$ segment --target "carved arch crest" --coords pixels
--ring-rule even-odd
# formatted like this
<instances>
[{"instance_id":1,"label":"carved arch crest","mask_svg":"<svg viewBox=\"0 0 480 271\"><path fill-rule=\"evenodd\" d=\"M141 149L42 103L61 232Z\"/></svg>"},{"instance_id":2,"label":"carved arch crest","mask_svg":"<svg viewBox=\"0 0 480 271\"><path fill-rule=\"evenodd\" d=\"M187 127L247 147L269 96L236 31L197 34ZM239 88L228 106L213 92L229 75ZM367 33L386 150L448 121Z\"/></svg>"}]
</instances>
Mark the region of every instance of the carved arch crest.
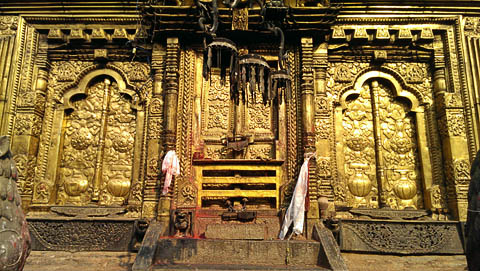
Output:
<instances>
[{"instance_id":1,"label":"carved arch crest","mask_svg":"<svg viewBox=\"0 0 480 271\"><path fill-rule=\"evenodd\" d=\"M360 90L364 83L370 79L377 78L381 78L390 82L397 97L402 97L408 99L411 104L411 111L416 112L423 112L423 105L429 103L428 99L424 98L421 92L417 89L408 85L402 76L393 70L385 67L370 67L360 72L353 81L353 84L341 90L339 94L339 102L343 108L346 108L346 98L352 94L359 94Z\"/></svg>"},{"instance_id":2,"label":"carved arch crest","mask_svg":"<svg viewBox=\"0 0 480 271\"><path fill-rule=\"evenodd\" d=\"M110 68L114 67L114 66L103 69L99 69L91 71L96 66L92 66L83 70L74 82L73 82L66 87L60 90L61 97L62 97L60 102L66 106L63 108L68 109L72 107L70 103L72 97L76 95L81 94L86 95L85 91L92 80L100 76L110 76L115 80L118 85L119 91L132 97L136 93L134 85L129 84L125 76L125 74L121 74L121 72L117 67L115 70Z\"/></svg>"}]
</instances>

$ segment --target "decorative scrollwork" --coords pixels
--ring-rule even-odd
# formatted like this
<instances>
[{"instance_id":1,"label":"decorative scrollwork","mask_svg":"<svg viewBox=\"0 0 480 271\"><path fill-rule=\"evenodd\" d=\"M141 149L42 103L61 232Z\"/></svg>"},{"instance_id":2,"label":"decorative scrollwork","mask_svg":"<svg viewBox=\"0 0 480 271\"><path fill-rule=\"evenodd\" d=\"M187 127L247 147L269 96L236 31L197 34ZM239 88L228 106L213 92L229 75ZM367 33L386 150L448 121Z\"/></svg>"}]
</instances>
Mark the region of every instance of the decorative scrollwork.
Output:
<instances>
[{"instance_id":1,"label":"decorative scrollwork","mask_svg":"<svg viewBox=\"0 0 480 271\"><path fill-rule=\"evenodd\" d=\"M341 64L337 65L335 70L334 77L335 81L342 82L351 82L353 79L354 74L353 73L350 67L344 64Z\"/></svg>"},{"instance_id":2,"label":"decorative scrollwork","mask_svg":"<svg viewBox=\"0 0 480 271\"><path fill-rule=\"evenodd\" d=\"M130 81L147 81L150 75L150 69L148 64L147 63L139 62L114 62L113 64L119 67L127 76Z\"/></svg>"},{"instance_id":3,"label":"decorative scrollwork","mask_svg":"<svg viewBox=\"0 0 480 271\"><path fill-rule=\"evenodd\" d=\"M116 221L105 222L105 221L93 223L90 221L44 221L29 221L29 227L33 237L38 243L36 249L49 250L101 250L105 249L110 250L126 249L128 245L129 239L124 237L132 235L132 222ZM103 238L97 238L100 234Z\"/></svg>"},{"instance_id":4,"label":"decorative scrollwork","mask_svg":"<svg viewBox=\"0 0 480 271\"><path fill-rule=\"evenodd\" d=\"M424 80L425 76L425 73L421 66L415 65L410 65L406 70L406 76L407 82L414 83L420 83Z\"/></svg>"},{"instance_id":5,"label":"decorative scrollwork","mask_svg":"<svg viewBox=\"0 0 480 271\"><path fill-rule=\"evenodd\" d=\"M160 98L153 98L150 104L150 113L155 114L161 114L163 111L163 100Z\"/></svg>"},{"instance_id":6,"label":"decorative scrollwork","mask_svg":"<svg viewBox=\"0 0 480 271\"><path fill-rule=\"evenodd\" d=\"M18 23L18 17L16 16L0 16L0 35L11 35L15 34L17 29Z\"/></svg>"},{"instance_id":7,"label":"decorative scrollwork","mask_svg":"<svg viewBox=\"0 0 480 271\"><path fill-rule=\"evenodd\" d=\"M149 118L148 130L147 137L150 139L157 139L161 137L163 130L163 119L158 117L153 117Z\"/></svg>"},{"instance_id":8,"label":"decorative scrollwork","mask_svg":"<svg viewBox=\"0 0 480 271\"><path fill-rule=\"evenodd\" d=\"M220 75L216 74L212 74L210 86L208 92L207 118L207 122L206 129L218 129L222 131L228 130L229 112L230 103L229 92L229 81L227 77L224 85L221 81Z\"/></svg>"},{"instance_id":9,"label":"decorative scrollwork","mask_svg":"<svg viewBox=\"0 0 480 271\"><path fill-rule=\"evenodd\" d=\"M458 113L460 114L448 114L447 112L447 124L450 135L455 136L464 136L465 134L465 119L463 115L464 114Z\"/></svg>"},{"instance_id":10,"label":"decorative scrollwork","mask_svg":"<svg viewBox=\"0 0 480 271\"><path fill-rule=\"evenodd\" d=\"M15 126L15 134L19 135L30 134L32 126L33 120L33 116L29 114L19 114L16 119Z\"/></svg>"},{"instance_id":11,"label":"decorative scrollwork","mask_svg":"<svg viewBox=\"0 0 480 271\"><path fill-rule=\"evenodd\" d=\"M181 195L183 196L185 203L185 204L189 204L193 203L196 197L196 192L194 188L190 185L187 185L183 187L181 191Z\"/></svg>"},{"instance_id":12,"label":"decorative scrollwork","mask_svg":"<svg viewBox=\"0 0 480 271\"><path fill-rule=\"evenodd\" d=\"M328 177L332 175L332 171L330 157L319 157L316 159L317 165L317 172L318 176L324 177Z\"/></svg>"},{"instance_id":13,"label":"decorative scrollwork","mask_svg":"<svg viewBox=\"0 0 480 271\"><path fill-rule=\"evenodd\" d=\"M315 134L317 138L317 140L320 139L326 139L330 138L332 131L332 124L330 118L317 118L315 121Z\"/></svg>"},{"instance_id":14,"label":"decorative scrollwork","mask_svg":"<svg viewBox=\"0 0 480 271\"><path fill-rule=\"evenodd\" d=\"M271 159L271 147L269 146L257 146L256 145L248 147L248 151L247 158L252 159L261 159L265 160L267 159Z\"/></svg>"},{"instance_id":15,"label":"decorative scrollwork","mask_svg":"<svg viewBox=\"0 0 480 271\"><path fill-rule=\"evenodd\" d=\"M449 225L443 224L435 224L431 223L427 224L384 223L378 222L356 222L354 223L348 223L344 224L345 230L353 232L363 243L374 251L385 253L400 253L404 254L421 253L429 253L441 250L446 244L447 240L451 240L446 236L450 236L452 229L454 234L457 234L456 230Z\"/></svg>"}]
</instances>

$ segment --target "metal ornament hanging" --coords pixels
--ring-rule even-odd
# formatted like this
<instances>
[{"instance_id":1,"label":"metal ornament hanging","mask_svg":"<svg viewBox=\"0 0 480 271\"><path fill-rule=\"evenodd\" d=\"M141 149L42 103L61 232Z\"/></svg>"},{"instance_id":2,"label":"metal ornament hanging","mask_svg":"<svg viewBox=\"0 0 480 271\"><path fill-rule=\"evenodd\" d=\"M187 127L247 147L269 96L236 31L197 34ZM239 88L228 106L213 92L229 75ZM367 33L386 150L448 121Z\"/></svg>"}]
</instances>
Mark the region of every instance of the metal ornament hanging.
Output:
<instances>
[{"instance_id":1,"label":"metal ornament hanging","mask_svg":"<svg viewBox=\"0 0 480 271\"><path fill-rule=\"evenodd\" d=\"M226 74L228 68L229 72L230 84L234 84L234 71L235 63L238 52L237 48L234 42L228 39L224 38L214 38L213 41L206 46L206 50L204 50L204 62L203 75L205 79L209 78L211 73L212 68L216 68L220 69L220 75L223 83L225 82Z\"/></svg>"},{"instance_id":2,"label":"metal ornament hanging","mask_svg":"<svg viewBox=\"0 0 480 271\"><path fill-rule=\"evenodd\" d=\"M282 99L286 101L291 99L292 97L291 86L292 79L287 70L283 69L280 70L271 72L271 75L270 80L272 81L271 86L272 84L272 89L271 91L273 95L272 100L276 100L280 104L282 103Z\"/></svg>"},{"instance_id":3,"label":"metal ornament hanging","mask_svg":"<svg viewBox=\"0 0 480 271\"><path fill-rule=\"evenodd\" d=\"M248 106L248 102L255 103L257 95L261 93L264 105L271 100L269 82L270 68L266 60L261 56L254 54L247 54L245 55L239 56L238 60L237 77L237 87L232 89L232 99L238 104L241 98Z\"/></svg>"},{"instance_id":4,"label":"metal ornament hanging","mask_svg":"<svg viewBox=\"0 0 480 271\"><path fill-rule=\"evenodd\" d=\"M233 85L235 80L234 69L236 58L238 51L235 43L228 39L216 37L216 31L219 25L217 1L215 0L210 2L210 5L208 3L197 0L196 2L201 14L198 22L200 27L205 33L213 38L212 42L207 45L204 39L204 52L203 75L204 79L210 79L211 72L212 68L216 68L220 69L221 82L225 82L227 70L228 68L230 72L230 85ZM207 26L206 22L210 19L211 17L211 27Z\"/></svg>"},{"instance_id":5,"label":"metal ornament hanging","mask_svg":"<svg viewBox=\"0 0 480 271\"><path fill-rule=\"evenodd\" d=\"M273 25L268 28L276 35L280 37L280 42L278 60L278 65L279 69L276 71L272 71L270 76L271 84L272 89L270 90L273 95L271 99L276 101L277 103L281 104L283 99L286 101L292 99L291 89L291 85L292 79L287 69L284 68L285 55L284 54L284 35L282 29Z\"/></svg>"}]
</instances>

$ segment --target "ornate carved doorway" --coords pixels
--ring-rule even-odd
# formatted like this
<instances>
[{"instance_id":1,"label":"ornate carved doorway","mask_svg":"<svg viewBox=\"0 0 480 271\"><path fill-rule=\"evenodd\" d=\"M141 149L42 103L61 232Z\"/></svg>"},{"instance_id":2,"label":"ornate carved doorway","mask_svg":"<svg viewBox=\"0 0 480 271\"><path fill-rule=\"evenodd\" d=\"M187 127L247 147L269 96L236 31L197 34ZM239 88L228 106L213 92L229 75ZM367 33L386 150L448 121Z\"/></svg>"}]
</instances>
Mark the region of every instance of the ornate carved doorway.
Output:
<instances>
[{"instance_id":1,"label":"ornate carved doorway","mask_svg":"<svg viewBox=\"0 0 480 271\"><path fill-rule=\"evenodd\" d=\"M418 150L415 112L411 112L412 103L408 99L397 96L391 83L386 80L378 80L374 78L366 81L356 93L346 97L344 109L341 118L341 125L342 135L340 152L341 158L344 162L340 169L342 171L347 188L347 204L353 207L366 207L370 208L387 207L394 209L401 209L410 208L419 209L423 208L422 179Z\"/></svg>"},{"instance_id":2,"label":"ornate carved doorway","mask_svg":"<svg viewBox=\"0 0 480 271\"><path fill-rule=\"evenodd\" d=\"M205 143L206 150L205 157L216 159L230 159L234 158L249 159L275 159L275 142L278 138L278 126L277 121L278 117L274 112L273 105L264 105L261 96L257 95L254 100L250 100L248 104L240 102L238 106L230 99L228 83L222 83L218 73L214 73L209 81L204 82L203 89L202 126L202 139ZM225 147L227 138L232 136L241 137L247 137L249 145L241 155Z\"/></svg>"},{"instance_id":3,"label":"ornate carved doorway","mask_svg":"<svg viewBox=\"0 0 480 271\"><path fill-rule=\"evenodd\" d=\"M94 203L101 205L121 205L125 202L130 190L134 159L134 147L136 132L136 111L133 106L131 96L121 92L117 83L112 77L98 77L91 81L83 92L71 95L64 115L59 158L58 164L59 168L57 176L57 191L56 204L65 204L86 205Z\"/></svg>"},{"instance_id":4,"label":"ornate carved doorway","mask_svg":"<svg viewBox=\"0 0 480 271\"><path fill-rule=\"evenodd\" d=\"M234 205L239 205L242 200L247 199L248 209L278 209L280 202L280 189L284 182L283 165L286 155L286 113L285 103L279 105L273 104L264 104L261 95L247 97L249 102L241 101L237 104L230 99L230 87L227 80L222 81L219 71L213 69L211 75L198 86L196 99L194 127L196 138L196 146L201 146L204 159L197 159L194 163L195 167L195 178L199 194L197 201L197 206L212 209L223 209L227 200L231 201Z\"/></svg>"}]
</instances>

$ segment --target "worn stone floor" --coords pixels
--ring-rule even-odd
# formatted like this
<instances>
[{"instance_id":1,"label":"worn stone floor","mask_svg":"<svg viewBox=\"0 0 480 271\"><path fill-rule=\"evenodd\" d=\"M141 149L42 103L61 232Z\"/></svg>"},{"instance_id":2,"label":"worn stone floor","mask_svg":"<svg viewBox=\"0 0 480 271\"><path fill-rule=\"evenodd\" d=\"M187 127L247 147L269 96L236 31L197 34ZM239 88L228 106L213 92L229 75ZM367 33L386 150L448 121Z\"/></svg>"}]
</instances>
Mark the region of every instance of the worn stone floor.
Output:
<instances>
[{"instance_id":1,"label":"worn stone floor","mask_svg":"<svg viewBox=\"0 0 480 271\"><path fill-rule=\"evenodd\" d=\"M439 256L435 255L421 256L404 256L388 255L368 254L346 253L342 253L345 260L350 271L417 271L415 270L424 271L461 271L466 270L467 265L465 255L457 255Z\"/></svg>"},{"instance_id":2,"label":"worn stone floor","mask_svg":"<svg viewBox=\"0 0 480 271\"><path fill-rule=\"evenodd\" d=\"M131 269L136 254L127 252L72 252L32 251L25 266L24 271L127 271ZM465 256L461 255L437 256L403 256L349 253L342 253L351 271L413 271L417 270L424 271L461 271L466 270L466 263Z\"/></svg>"}]
</instances>

